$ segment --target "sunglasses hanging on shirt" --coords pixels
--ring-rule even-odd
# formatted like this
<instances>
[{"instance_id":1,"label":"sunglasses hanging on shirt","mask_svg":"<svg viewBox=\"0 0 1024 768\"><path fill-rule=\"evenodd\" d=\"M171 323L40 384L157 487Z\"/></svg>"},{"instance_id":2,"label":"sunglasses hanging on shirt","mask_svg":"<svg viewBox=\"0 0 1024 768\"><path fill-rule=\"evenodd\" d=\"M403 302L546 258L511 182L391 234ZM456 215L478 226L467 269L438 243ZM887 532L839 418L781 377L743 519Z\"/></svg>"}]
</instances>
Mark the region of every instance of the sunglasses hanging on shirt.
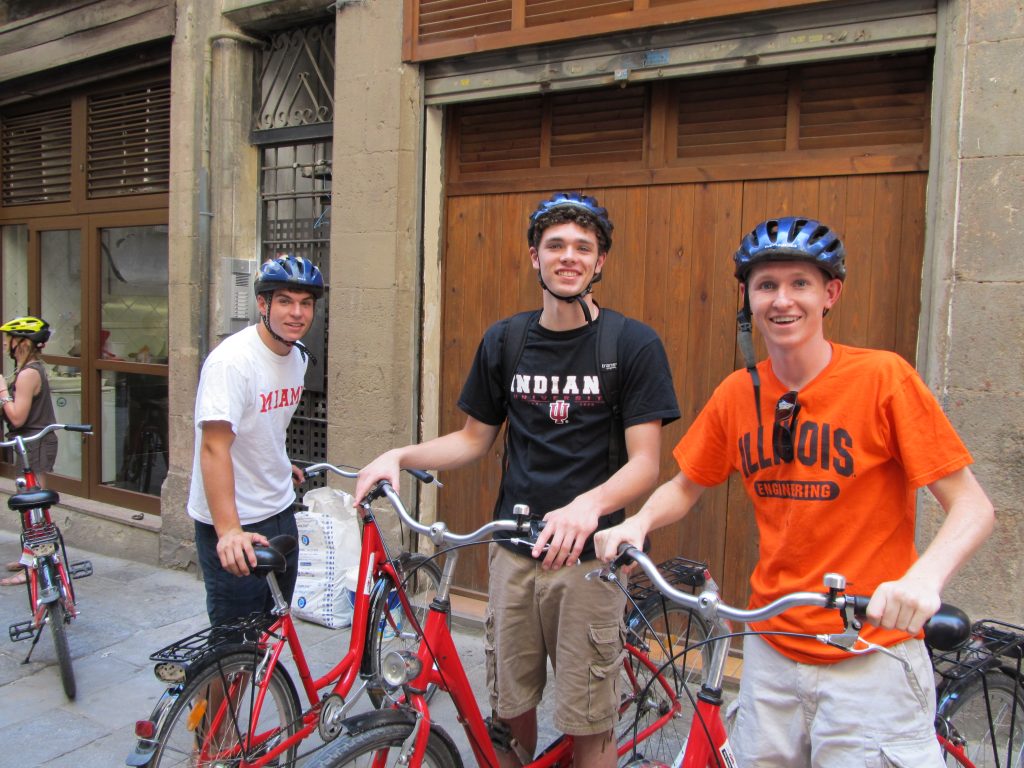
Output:
<instances>
[{"instance_id":1,"label":"sunglasses hanging on shirt","mask_svg":"<svg viewBox=\"0 0 1024 768\"><path fill-rule=\"evenodd\" d=\"M776 457L784 462L791 462L794 457L794 453L797 418L800 408L796 391L790 391L781 396L776 405L772 437L773 450Z\"/></svg>"}]
</instances>

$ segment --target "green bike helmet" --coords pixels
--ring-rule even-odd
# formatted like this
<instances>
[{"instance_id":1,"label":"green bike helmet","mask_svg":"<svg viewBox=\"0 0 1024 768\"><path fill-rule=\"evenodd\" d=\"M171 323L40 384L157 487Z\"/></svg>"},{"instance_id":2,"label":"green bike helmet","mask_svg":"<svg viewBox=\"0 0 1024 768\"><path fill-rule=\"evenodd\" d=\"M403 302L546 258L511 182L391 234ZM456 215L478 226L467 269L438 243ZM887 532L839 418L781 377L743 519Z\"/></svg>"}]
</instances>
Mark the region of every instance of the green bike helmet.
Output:
<instances>
[{"instance_id":1,"label":"green bike helmet","mask_svg":"<svg viewBox=\"0 0 1024 768\"><path fill-rule=\"evenodd\" d=\"M16 317L0 326L0 331L14 337L25 338L38 345L45 343L50 337L51 333L48 323L43 319L32 316Z\"/></svg>"}]
</instances>

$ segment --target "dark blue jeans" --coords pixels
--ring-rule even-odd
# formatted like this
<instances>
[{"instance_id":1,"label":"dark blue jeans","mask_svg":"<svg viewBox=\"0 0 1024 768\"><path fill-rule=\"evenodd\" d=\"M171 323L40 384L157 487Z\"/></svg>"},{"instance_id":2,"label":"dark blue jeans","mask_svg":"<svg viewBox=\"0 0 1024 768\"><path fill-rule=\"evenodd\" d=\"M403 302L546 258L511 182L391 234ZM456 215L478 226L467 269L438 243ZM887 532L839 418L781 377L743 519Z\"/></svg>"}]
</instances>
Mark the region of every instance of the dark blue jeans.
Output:
<instances>
[{"instance_id":1,"label":"dark blue jeans","mask_svg":"<svg viewBox=\"0 0 1024 768\"><path fill-rule=\"evenodd\" d=\"M273 606L273 599L266 579L252 575L237 577L222 568L216 549L218 538L214 526L196 521L195 526L196 546L207 595L207 608L211 625L222 624L234 619L245 617L255 612L268 612ZM259 533L270 539L281 534L287 534L297 538L297 529L293 507L288 509L266 520L242 526L245 531ZM290 603L294 592L298 568L298 546L287 558L288 567L286 573L277 575L279 585L286 600Z\"/></svg>"}]
</instances>

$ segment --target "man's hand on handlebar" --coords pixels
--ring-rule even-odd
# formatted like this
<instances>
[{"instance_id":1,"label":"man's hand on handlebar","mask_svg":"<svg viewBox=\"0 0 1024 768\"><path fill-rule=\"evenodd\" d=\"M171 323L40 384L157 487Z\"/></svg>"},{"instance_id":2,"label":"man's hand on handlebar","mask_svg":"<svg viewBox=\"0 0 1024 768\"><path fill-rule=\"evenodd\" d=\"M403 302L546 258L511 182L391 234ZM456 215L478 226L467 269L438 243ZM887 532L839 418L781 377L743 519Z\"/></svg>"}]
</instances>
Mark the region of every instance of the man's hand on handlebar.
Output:
<instances>
[{"instance_id":1,"label":"man's hand on handlebar","mask_svg":"<svg viewBox=\"0 0 1024 768\"><path fill-rule=\"evenodd\" d=\"M387 480L397 493L400 489L399 478L401 473L401 469L397 450L393 450L383 453L359 471L354 496L357 502L362 502L380 480Z\"/></svg>"},{"instance_id":2,"label":"man's hand on handlebar","mask_svg":"<svg viewBox=\"0 0 1024 768\"><path fill-rule=\"evenodd\" d=\"M898 580L882 583L875 591L867 607L867 618L870 623L886 629L896 629L916 635L941 606L941 597L935 585L908 575Z\"/></svg>"},{"instance_id":3,"label":"man's hand on handlebar","mask_svg":"<svg viewBox=\"0 0 1024 768\"><path fill-rule=\"evenodd\" d=\"M589 503L583 495L573 500L569 505L548 513L543 518L545 525L539 533L531 554L535 559L543 555L542 567L551 570L578 563L586 540L597 527L601 512L599 508Z\"/></svg>"},{"instance_id":4,"label":"man's hand on handlebar","mask_svg":"<svg viewBox=\"0 0 1024 768\"><path fill-rule=\"evenodd\" d=\"M644 547L644 542L647 532L635 523L635 517L631 517L620 524L611 528L599 531L595 535L595 553L602 561L610 563L620 554L619 550L622 544L629 544L642 551Z\"/></svg>"}]
</instances>

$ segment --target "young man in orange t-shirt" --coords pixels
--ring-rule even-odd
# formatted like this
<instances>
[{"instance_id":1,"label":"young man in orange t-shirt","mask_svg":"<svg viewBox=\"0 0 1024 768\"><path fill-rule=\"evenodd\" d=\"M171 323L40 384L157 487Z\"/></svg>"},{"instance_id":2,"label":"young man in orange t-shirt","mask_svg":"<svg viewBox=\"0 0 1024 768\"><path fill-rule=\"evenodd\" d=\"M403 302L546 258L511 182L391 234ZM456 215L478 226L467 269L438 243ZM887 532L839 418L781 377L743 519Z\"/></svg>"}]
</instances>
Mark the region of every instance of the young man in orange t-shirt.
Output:
<instances>
[{"instance_id":1,"label":"young man in orange t-shirt","mask_svg":"<svg viewBox=\"0 0 1024 768\"><path fill-rule=\"evenodd\" d=\"M658 489L634 517L596 536L598 556L612 560L621 541L640 546L650 531L685 517L705 489L739 471L754 505L760 537L759 559L751 578L753 608L791 591L821 591L822 576L830 570L845 574L852 592L872 595L862 637L891 651L853 657L816 641L775 634L748 637L744 644L744 672L731 742L740 766L841 768L869 765L944 766L933 731L935 701L932 671L921 637L922 626L938 609L943 586L989 534L994 524L993 507L969 468L972 459L929 390L912 367L894 353L854 348L828 342L823 333L823 317L840 297L846 272L844 246L831 229L809 218L782 218L763 222L744 238L734 260L744 300L740 334L749 333L750 318L766 342L768 359L730 375L718 388L674 451L681 473ZM930 545L919 557L914 546L916 489L927 485L948 516ZM751 628L759 631L809 633L830 631L835 618L818 609L795 610Z\"/></svg>"}]
</instances>

